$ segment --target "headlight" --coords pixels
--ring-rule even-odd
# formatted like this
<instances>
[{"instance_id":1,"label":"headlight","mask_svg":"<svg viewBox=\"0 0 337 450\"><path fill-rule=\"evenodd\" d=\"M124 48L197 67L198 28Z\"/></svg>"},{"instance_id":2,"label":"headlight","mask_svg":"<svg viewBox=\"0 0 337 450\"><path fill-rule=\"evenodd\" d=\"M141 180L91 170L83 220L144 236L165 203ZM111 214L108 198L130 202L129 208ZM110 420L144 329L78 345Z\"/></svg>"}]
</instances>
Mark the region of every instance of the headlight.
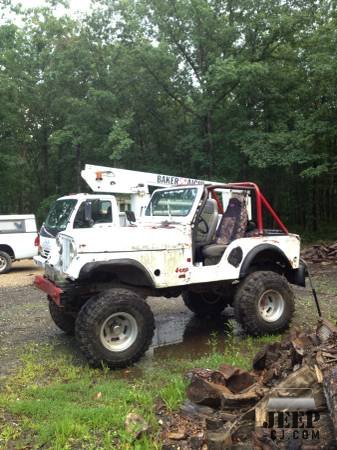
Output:
<instances>
[{"instance_id":1,"label":"headlight","mask_svg":"<svg viewBox=\"0 0 337 450\"><path fill-rule=\"evenodd\" d=\"M56 244L59 254L61 255L63 251L63 247L60 239L59 238L58 236L56 239Z\"/></svg>"},{"instance_id":2,"label":"headlight","mask_svg":"<svg viewBox=\"0 0 337 450\"><path fill-rule=\"evenodd\" d=\"M69 249L69 257L71 261L77 254L76 248L74 242L70 242Z\"/></svg>"}]
</instances>

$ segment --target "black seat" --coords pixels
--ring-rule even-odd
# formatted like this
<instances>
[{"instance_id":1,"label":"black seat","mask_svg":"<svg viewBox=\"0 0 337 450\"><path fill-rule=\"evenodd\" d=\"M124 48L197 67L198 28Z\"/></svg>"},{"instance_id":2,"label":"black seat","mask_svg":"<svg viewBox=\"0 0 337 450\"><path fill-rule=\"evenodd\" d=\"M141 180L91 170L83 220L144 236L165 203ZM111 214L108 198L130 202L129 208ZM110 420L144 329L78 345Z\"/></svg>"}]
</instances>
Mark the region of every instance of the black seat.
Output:
<instances>
[{"instance_id":1,"label":"black seat","mask_svg":"<svg viewBox=\"0 0 337 450\"><path fill-rule=\"evenodd\" d=\"M243 237L248 223L248 217L245 198L244 195L236 194L235 197L231 198L229 202L226 210L223 215L216 234L216 241L203 247L202 250L203 257L210 262L216 263L222 255L230 242L236 239ZM215 258L217 261L214 262Z\"/></svg>"}]
</instances>

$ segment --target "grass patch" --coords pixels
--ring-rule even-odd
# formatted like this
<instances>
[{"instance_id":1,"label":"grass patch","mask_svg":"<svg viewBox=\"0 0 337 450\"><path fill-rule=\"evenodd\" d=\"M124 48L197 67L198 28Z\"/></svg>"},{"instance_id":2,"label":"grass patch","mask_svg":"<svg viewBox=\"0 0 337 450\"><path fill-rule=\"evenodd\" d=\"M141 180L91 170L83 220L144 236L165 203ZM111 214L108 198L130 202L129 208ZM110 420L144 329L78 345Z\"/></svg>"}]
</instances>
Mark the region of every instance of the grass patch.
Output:
<instances>
[{"instance_id":1,"label":"grass patch","mask_svg":"<svg viewBox=\"0 0 337 450\"><path fill-rule=\"evenodd\" d=\"M0 396L0 448L24 448L28 443L35 448L40 446L55 450L80 449L152 449L161 448L158 441L159 427L155 414L155 403L159 397L171 411L177 409L185 397L186 382L182 375L188 370L195 367L217 368L220 364L227 363L250 369L251 359L259 347L268 342L276 341L277 337L247 338L242 341L229 335L224 350L219 351L217 335L212 335L209 344L209 352L200 358L193 360L189 358L183 359L168 358L163 361L152 361L148 364L140 364L136 369L114 372L106 369L100 370L76 366L71 357L58 354L53 346L29 346L22 357L23 365L15 374L3 380ZM150 425L150 432L136 441L125 431L125 418L130 411L141 415Z\"/></svg>"}]
</instances>

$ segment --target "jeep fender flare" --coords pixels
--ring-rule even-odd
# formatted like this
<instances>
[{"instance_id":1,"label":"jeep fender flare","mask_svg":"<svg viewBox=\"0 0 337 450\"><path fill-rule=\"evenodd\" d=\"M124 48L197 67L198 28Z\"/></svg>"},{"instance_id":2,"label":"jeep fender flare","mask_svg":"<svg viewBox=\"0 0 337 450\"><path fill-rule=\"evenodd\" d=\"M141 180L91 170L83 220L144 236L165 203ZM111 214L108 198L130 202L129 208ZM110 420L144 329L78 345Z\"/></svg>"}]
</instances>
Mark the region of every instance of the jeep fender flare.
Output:
<instances>
[{"instance_id":1,"label":"jeep fender flare","mask_svg":"<svg viewBox=\"0 0 337 450\"><path fill-rule=\"evenodd\" d=\"M249 272L249 268L256 262L265 255L267 257L274 256L275 258L273 262L279 261L285 265L286 272L293 270L289 261L284 252L280 249L274 245L270 244L260 244L255 247L248 252L241 266L240 271L239 278L243 278L247 276Z\"/></svg>"},{"instance_id":2,"label":"jeep fender flare","mask_svg":"<svg viewBox=\"0 0 337 450\"><path fill-rule=\"evenodd\" d=\"M116 260L111 260L92 262L86 263L81 269L79 276L79 280L85 280L94 277L96 273L103 272L108 273L112 275L116 275L122 282L130 282L130 278L134 278L130 284L144 286L154 287L154 282L148 270L139 262L132 259L123 258Z\"/></svg>"}]
</instances>

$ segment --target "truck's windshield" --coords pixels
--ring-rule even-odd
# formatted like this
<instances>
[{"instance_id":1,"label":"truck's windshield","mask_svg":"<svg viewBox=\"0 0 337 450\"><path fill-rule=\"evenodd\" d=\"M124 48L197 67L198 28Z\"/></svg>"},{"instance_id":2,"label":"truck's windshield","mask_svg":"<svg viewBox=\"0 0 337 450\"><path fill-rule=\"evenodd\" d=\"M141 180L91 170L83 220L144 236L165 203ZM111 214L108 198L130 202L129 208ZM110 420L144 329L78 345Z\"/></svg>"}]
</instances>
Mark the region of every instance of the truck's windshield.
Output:
<instances>
[{"instance_id":1,"label":"truck's windshield","mask_svg":"<svg viewBox=\"0 0 337 450\"><path fill-rule=\"evenodd\" d=\"M178 216L183 217L187 216L190 212L197 194L197 188L182 188L184 189L164 190L160 190L154 193L149 204L146 209L145 216L169 216L176 217Z\"/></svg>"},{"instance_id":2,"label":"truck's windshield","mask_svg":"<svg viewBox=\"0 0 337 450\"><path fill-rule=\"evenodd\" d=\"M60 232L65 230L68 222L78 200L72 199L65 199L63 200L58 200L53 204L45 221L44 226L48 232L54 235Z\"/></svg>"}]
</instances>

